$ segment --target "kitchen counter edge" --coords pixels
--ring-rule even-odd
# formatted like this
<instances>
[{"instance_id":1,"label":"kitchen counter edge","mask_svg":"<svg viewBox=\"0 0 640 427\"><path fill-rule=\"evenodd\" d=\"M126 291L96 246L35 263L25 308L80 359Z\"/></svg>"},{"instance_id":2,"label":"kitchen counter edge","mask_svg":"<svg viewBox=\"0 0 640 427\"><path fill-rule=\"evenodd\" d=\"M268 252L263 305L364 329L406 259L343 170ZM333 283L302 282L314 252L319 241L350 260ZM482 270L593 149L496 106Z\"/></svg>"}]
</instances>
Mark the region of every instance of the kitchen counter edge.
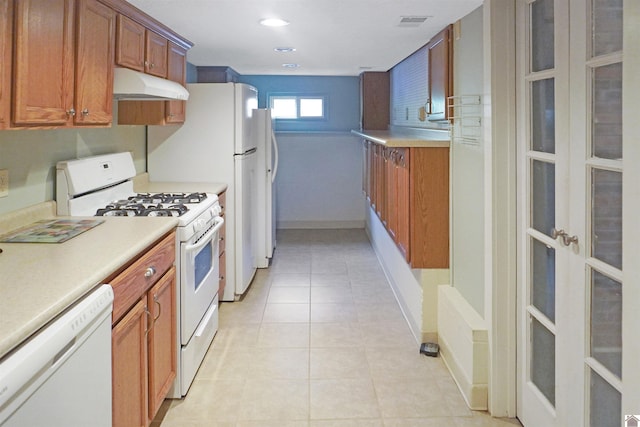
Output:
<instances>
[{"instance_id":1,"label":"kitchen counter edge","mask_svg":"<svg viewBox=\"0 0 640 427\"><path fill-rule=\"evenodd\" d=\"M360 137L378 144L390 147L450 147L450 137L449 132L444 130L418 129L413 129L404 131L400 130L351 130L352 133Z\"/></svg>"}]
</instances>

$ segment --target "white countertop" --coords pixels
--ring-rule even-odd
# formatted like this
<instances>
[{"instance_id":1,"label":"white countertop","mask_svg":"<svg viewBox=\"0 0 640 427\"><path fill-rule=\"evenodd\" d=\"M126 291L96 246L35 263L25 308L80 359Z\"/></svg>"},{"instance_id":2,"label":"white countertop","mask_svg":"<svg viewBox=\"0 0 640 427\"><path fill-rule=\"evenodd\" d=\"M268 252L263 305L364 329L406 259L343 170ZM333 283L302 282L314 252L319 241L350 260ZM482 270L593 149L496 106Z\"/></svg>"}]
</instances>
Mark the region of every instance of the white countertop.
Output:
<instances>
[{"instance_id":1,"label":"white countertop","mask_svg":"<svg viewBox=\"0 0 640 427\"><path fill-rule=\"evenodd\" d=\"M46 324L61 312L127 264L151 245L176 227L178 221L174 218L160 217L101 217L105 222L63 243L0 243L0 342L0 358ZM41 219L55 218L55 203L47 202L0 217L0 235Z\"/></svg>"},{"instance_id":2,"label":"white countertop","mask_svg":"<svg viewBox=\"0 0 640 427\"><path fill-rule=\"evenodd\" d=\"M373 142L390 147L450 147L450 137L449 132L445 130L429 129L418 129L408 128L406 129L380 130L351 130L352 133Z\"/></svg>"}]
</instances>

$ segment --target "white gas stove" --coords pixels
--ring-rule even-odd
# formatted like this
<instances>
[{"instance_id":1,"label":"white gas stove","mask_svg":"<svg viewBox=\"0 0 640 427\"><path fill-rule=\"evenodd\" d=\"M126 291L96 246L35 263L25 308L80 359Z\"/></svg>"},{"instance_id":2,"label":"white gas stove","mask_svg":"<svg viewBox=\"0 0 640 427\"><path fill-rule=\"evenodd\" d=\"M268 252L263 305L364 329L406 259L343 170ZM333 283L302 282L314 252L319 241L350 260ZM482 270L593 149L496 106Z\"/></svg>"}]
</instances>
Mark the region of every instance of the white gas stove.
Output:
<instances>
[{"instance_id":1,"label":"white gas stove","mask_svg":"<svg viewBox=\"0 0 640 427\"><path fill-rule=\"evenodd\" d=\"M186 395L198 368L217 330L218 320L219 253L220 231L224 223L217 195L210 193L138 193L134 191L132 178L136 175L135 167L130 153L124 152L59 162L57 166L56 196L58 215L75 216L112 216L125 218L135 216L158 216L175 217L179 222L176 230L177 320L178 341L177 356L177 377L169 397L179 398Z\"/></svg>"}]
</instances>

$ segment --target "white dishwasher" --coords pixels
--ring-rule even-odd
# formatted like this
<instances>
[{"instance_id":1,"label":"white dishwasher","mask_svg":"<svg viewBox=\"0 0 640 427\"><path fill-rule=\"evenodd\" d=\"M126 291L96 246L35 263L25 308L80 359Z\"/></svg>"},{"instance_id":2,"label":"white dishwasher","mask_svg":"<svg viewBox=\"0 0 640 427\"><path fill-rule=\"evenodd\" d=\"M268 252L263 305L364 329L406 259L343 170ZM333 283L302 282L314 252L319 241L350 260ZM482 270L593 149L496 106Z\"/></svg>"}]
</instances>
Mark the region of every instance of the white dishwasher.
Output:
<instances>
[{"instance_id":1,"label":"white dishwasher","mask_svg":"<svg viewBox=\"0 0 640 427\"><path fill-rule=\"evenodd\" d=\"M101 285L0 362L0 427L112 427L111 361L111 316L113 300L113 289L108 285Z\"/></svg>"}]
</instances>

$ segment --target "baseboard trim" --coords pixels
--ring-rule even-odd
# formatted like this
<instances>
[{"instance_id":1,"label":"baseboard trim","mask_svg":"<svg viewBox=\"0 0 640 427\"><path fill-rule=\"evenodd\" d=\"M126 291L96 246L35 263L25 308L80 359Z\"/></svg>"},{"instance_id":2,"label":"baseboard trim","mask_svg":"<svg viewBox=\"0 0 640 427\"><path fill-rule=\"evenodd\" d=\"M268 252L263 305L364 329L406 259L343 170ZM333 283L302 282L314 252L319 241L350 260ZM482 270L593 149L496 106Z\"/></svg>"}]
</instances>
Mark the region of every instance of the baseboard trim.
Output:
<instances>
[{"instance_id":1,"label":"baseboard trim","mask_svg":"<svg viewBox=\"0 0 640 427\"><path fill-rule=\"evenodd\" d=\"M278 229L361 229L365 228L365 220L355 220L353 221L278 221L276 225Z\"/></svg>"}]
</instances>

